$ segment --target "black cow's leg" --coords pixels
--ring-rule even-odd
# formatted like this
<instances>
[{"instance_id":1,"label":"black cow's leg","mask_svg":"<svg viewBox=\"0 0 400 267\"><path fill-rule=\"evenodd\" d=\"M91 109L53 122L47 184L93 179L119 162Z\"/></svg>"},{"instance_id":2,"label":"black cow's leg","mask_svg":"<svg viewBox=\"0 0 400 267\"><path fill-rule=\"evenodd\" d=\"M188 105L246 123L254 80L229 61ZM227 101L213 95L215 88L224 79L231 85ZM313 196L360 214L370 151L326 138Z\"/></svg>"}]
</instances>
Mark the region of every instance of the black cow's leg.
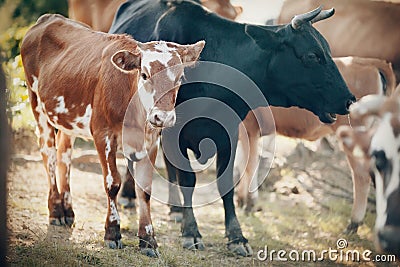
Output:
<instances>
[{"instance_id":1,"label":"black cow's leg","mask_svg":"<svg viewBox=\"0 0 400 267\"><path fill-rule=\"evenodd\" d=\"M183 214L182 216L183 211L179 190L177 184L177 172L176 168L172 165L165 155L164 153L164 160L166 167L169 182L168 195L168 203L170 207L170 220L176 222L181 222Z\"/></svg>"},{"instance_id":2,"label":"black cow's leg","mask_svg":"<svg viewBox=\"0 0 400 267\"><path fill-rule=\"evenodd\" d=\"M252 256L252 250L249 244L247 239L243 236L242 231L235 212L234 199L233 172L234 152L232 157L230 152L223 151L219 151L217 155L217 183L219 192L222 198L225 212L225 219L226 235L228 238L228 249L234 253L243 256Z\"/></svg>"},{"instance_id":3,"label":"black cow's leg","mask_svg":"<svg viewBox=\"0 0 400 267\"><path fill-rule=\"evenodd\" d=\"M129 209L135 209L135 198L136 200L135 183L133 175L132 177L133 167L133 162L130 160L128 160L128 165L125 176L125 179L122 185L121 194L119 198L118 199L119 204L124 208Z\"/></svg>"},{"instance_id":4,"label":"black cow's leg","mask_svg":"<svg viewBox=\"0 0 400 267\"><path fill-rule=\"evenodd\" d=\"M187 249L195 249L204 250L204 245L201 239L202 237L198 229L197 223L193 213L192 202L193 193L196 181L196 177L189 165L186 165L187 171L183 170L178 170L178 179L181 191L183 195L184 203L183 212L183 216L181 228L183 241L182 242L183 247ZM186 152L187 151L183 152L185 157L188 157Z\"/></svg>"}]
</instances>

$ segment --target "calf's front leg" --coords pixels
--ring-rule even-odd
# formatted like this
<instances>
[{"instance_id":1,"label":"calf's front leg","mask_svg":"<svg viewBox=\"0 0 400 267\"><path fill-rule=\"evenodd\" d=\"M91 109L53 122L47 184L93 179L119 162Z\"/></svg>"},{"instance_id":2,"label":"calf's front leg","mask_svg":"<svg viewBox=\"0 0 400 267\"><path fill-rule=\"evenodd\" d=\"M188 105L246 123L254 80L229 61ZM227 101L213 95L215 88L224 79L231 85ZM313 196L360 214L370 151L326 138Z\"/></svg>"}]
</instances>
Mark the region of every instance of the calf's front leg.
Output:
<instances>
[{"instance_id":1,"label":"calf's front leg","mask_svg":"<svg viewBox=\"0 0 400 267\"><path fill-rule=\"evenodd\" d=\"M104 186L107 196L108 209L105 224L105 234L104 238L106 246L113 249L122 247L120 228L120 219L116 203L116 198L121 185L121 178L116 165L116 160L117 140L113 133L108 133L104 135L99 134L94 136L94 140L102 168L104 180Z\"/></svg>"}]
</instances>

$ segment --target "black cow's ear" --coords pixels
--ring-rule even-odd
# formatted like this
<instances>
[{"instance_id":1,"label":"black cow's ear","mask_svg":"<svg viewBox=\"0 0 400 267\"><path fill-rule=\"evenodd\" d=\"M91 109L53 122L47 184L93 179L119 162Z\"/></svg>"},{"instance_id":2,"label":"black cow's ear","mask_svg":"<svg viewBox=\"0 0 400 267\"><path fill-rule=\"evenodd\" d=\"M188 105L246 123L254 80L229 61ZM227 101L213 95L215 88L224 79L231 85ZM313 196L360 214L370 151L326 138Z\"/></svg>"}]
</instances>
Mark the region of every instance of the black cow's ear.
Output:
<instances>
[{"instance_id":1,"label":"black cow's ear","mask_svg":"<svg viewBox=\"0 0 400 267\"><path fill-rule=\"evenodd\" d=\"M275 47L279 44L281 43L282 39L280 36L279 32L277 32L271 29L267 29L263 27L254 25L246 25L245 28L245 33L262 49L274 48Z\"/></svg>"},{"instance_id":2,"label":"black cow's ear","mask_svg":"<svg viewBox=\"0 0 400 267\"><path fill-rule=\"evenodd\" d=\"M117 52L111 57L111 61L115 67L122 71L127 72L131 71L135 69L139 69L140 68L141 60L141 54L139 53L133 53L127 50L121 50Z\"/></svg>"}]
</instances>

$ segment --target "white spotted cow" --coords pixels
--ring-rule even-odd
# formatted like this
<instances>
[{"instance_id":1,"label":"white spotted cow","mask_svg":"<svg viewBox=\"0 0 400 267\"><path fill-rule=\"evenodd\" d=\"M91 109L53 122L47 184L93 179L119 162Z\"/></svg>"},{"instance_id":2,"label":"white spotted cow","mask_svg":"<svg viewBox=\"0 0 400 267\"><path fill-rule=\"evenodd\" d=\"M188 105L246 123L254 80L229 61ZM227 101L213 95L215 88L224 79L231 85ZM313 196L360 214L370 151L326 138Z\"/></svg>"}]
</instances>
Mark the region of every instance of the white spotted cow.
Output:
<instances>
[{"instance_id":1,"label":"white spotted cow","mask_svg":"<svg viewBox=\"0 0 400 267\"><path fill-rule=\"evenodd\" d=\"M38 124L40 148L49 183L49 192L48 203L50 224L60 225L65 223L70 226L75 222L69 183L72 147L76 136L94 140L102 168L108 203L108 208L105 226L105 243L111 248L121 248L120 219L116 204L116 197L120 187L121 179L116 166L116 153L123 143L125 156L136 161L136 179L139 185L135 188L139 199L140 214L138 234L142 253L152 256L157 256L156 246L150 213L150 202L152 175L152 164L155 160L160 129L175 124L174 104L185 66L192 65L198 58L205 44L204 40L192 45L181 45L174 43L161 41L145 43L139 43L127 35L115 35L93 31L85 25L65 18L60 15L45 14L37 22L27 33L22 43L21 52L33 113ZM56 168L57 166L60 184L56 180Z\"/></svg>"},{"instance_id":2,"label":"white spotted cow","mask_svg":"<svg viewBox=\"0 0 400 267\"><path fill-rule=\"evenodd\" d=\"M127 1L125 0L68 0L68 14L69 18L79 21L91 26L93 29L105 32L109 30L116 12L120 5ZM215 12L221 16L233 20L244 11L241 6L233 6L229 0L193 0L202 5L213 12Z\"/></svg>"},{"instance_id":3,"label":"white spotted cow","mask_svg":"<svg viewBox=\"0 0 400 267\"><path fill-rule=\"evenodd\" d=\"M363 158L370 170L372 176L375 182L376 192L376 208L377 212L375 225L376 239L376 247L381 251L393 254L400 258L400 85L398 85L395 92L391 97L387 97L378 95L372 95L362 98L351 110L351 117L364 121L363 125L359 127L355 127L343 126L339 128L337 134L342 143L343 147L356 156Z\"/></svg>"}]
</instances>

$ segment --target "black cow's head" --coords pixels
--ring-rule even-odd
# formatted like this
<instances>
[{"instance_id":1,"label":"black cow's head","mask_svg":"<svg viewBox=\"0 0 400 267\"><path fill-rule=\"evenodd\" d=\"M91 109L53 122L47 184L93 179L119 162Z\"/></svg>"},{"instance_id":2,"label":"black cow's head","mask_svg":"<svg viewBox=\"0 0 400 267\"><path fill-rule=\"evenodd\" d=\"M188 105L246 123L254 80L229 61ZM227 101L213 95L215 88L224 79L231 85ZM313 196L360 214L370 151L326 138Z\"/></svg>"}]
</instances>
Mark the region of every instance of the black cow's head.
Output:
<instances>
[{"instance_id":1,"label":"black cow's head","mask_svg":"<svg viewBox=\"0 0 400 267\"><path fill-rule=\"evenodd\" d=\"M349 106L355 101L354 96L350 93L331 56L329 45L320 33L311 24L334 15L334 9L321 11L321 7L304 14L295 16L292 20L291 24L275 26L262 26L246 25L246 32L264 53L266 59L269 63L264 72L264 79L273 95L267 95L268 99L274 100L270 103L277 103L281 106L298 106L309 110L316 114L322 122L329 123L333 122L338 114L347 114Z\"/></svg>"}]
</instances>

